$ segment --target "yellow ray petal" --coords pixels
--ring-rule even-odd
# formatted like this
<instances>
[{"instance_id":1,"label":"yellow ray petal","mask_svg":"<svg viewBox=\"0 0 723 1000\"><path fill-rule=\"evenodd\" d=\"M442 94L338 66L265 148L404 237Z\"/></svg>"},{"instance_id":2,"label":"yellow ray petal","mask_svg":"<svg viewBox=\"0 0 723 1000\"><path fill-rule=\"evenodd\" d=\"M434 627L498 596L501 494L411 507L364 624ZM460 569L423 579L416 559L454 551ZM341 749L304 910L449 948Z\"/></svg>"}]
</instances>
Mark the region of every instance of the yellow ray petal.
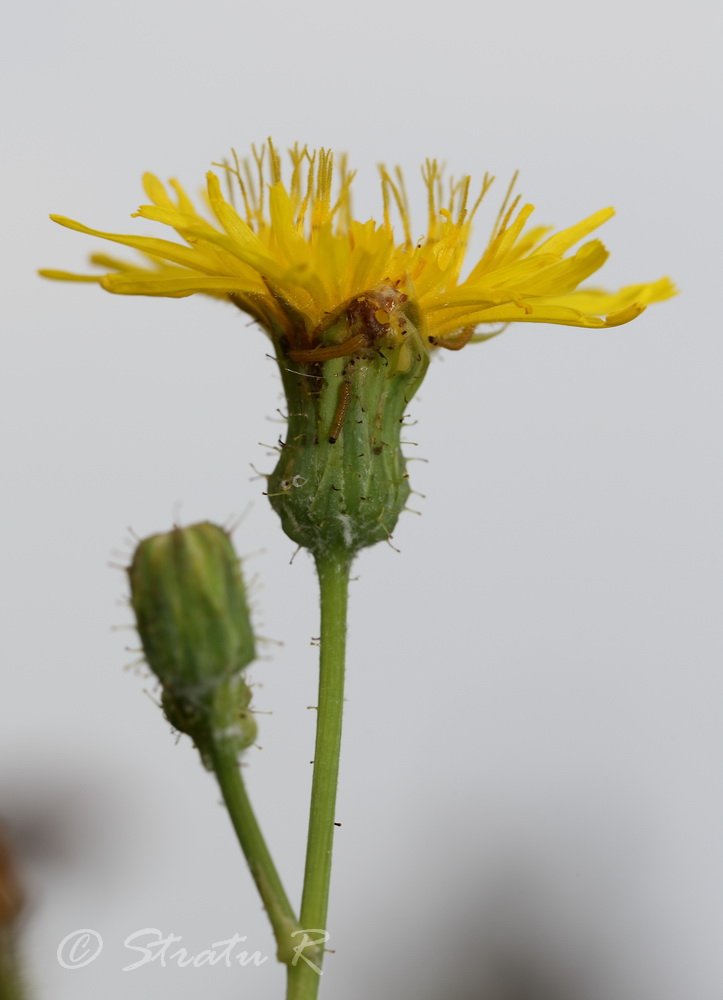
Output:
<instances>
[{"instance_id":1,"label":"yellow ray petal","mask_svg":"<svg viewBox=\"0 0 723 1000\"><path fill-rule=\"evenodd\" d=\"M143 174L142 182L143 188L149 200L159 207L175 209L176 207L168 195L165 187L161 181L156 176L149 172Z\"/></svg>"},{"instance_id":2,"label":"yellow ray petal","mask_svg":"<svg viewBox=\"0 0 723 1000\"><path fill-rule=\"evenodd\" d=\"M519 287L520 294L527 296L557 296L570 292L591 275L602 267L610 254L599 240L593 240L582 246L573 257L562 260L542 270L535 276L521 283Z\"/></svg>"},{"instance_id":3,"label":"yellow ray petal","mask_svg":"<svg viewBox=\"0 0 723 1000\"><path fill-rule=\"evenodd\" d=\"M670 278L665 277L651 283L627 286L614 293L593 289L580 289L565 296L565 303L584 312L589 312L604 315L623 309L635 301L645 305L666 300L676 295L677 291Z\"/></svg>"},{"instance_id":4,"label":"yellow ray petal","mask_svg":"<svg viewBox=\"0 0 723 1000\"><path fill-rule=\"evenodd\" d=\"M198 214L192 202L179 182L175 179L171 179L169 183L176 193L178 209L188 214Z\"/></svg>"},{"instance_id":5,"label":"yellow ray petal","mask_svg":"<svg viewBox=\"0 0 723 1000\"><path fill-rule=\"evenodd\" d=\"M213 273L215 262L206 258L199 251L157 238L128 236L100 231L92 229L66 217L55 215L50 215L51 220L65 227L76 231L140 250L153 256L162 258L204 273Z\"/></svg>"},{"instance_id":6,"label":"yellow ray petal","mask_svg":"<svg viewBox=\"0 0 723 1000\"><path fill-rule=\"evenodd\" d=\"M539 246L536 252L562 254L576 243L601 225L615 214L614 208L608 207L591 215L577 224L555 234Z\"/></svg>"},{"instance_id":7,"label":"yellow ray petal","mask_svg":"<svg viewBox=\"0 0 723 1000\"><path fill-rule=\"evenodd\" d=\"M468 322L481 323L514 322L537 323L547 323L597 329L621 325L630 321L640 315L645 309L644 305L633 303L625 309L604 317L586 314L576 309L557 303L537 302L533 304L524 303L530 307L529 313L511 304L491 307L465 320L465 326ZM444 321L437 327L443 332L447 332L451 325ZM461 324L457 323L451 329L457 328Z\"/></svg>"},{"instance_id":8,"label":"yellow ray petal","mask_svg":"<svg viewBox=\"0 0 723 1000\"><path fill-rule=\"evenodd\" d=\"M250 260L263 262L272 259L267 249L253 230L238 214L230 203L223 198L218 177L212 172L207 172L207 188L209 199L215 215L229 237L239 244L239 250L248 256Z\"/></svg>"},{"instance_id":9,"label":"yellow ray petal","mask_svg":"<svg viewBox=\"0 0 723 1000\"><path fill-rule=\"evenodd\" d=\"M104 289L115 293L131 295L152 295L176 297L189 295L199 292L237 293L243 294L255 291L246 284L233 277L193 275L186 277L174 277L120 273L102 276L99 281Z\"/></svg>"},{"instance_id":10,"label":"yellow ray petal","mask_svg":"<svg viewBox=\"0 0 723 1000\"><path fill-rule=\"evenodd\" d=\"M55 280L82 282L98 283L102 276L82 275L60 270L48 269L39 269L37 272L39 276Z\"/></svg>"}]
</instances>

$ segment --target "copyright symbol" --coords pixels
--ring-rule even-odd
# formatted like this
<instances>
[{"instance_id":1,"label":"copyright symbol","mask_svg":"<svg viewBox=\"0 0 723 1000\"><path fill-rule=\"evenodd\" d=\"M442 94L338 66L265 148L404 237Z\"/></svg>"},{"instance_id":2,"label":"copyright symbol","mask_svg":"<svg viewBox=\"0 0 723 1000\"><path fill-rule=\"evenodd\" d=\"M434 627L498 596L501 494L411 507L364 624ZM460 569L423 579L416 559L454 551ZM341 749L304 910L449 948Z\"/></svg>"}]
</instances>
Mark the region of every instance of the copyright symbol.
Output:
<instances>
[{"instance_id":1,"label":"copyright symbol","mask_svg":"<svg viewBox=\"0 0 723 1000\"><path fill-rule=\"evenodd\" d=\"M103 940L100 934L92 929L78 929L67 935L59 944L57 950L57 958L60 965L67 969L79 969L92 963L101 953L103 946Z\"/></svg>"}]
</instances>

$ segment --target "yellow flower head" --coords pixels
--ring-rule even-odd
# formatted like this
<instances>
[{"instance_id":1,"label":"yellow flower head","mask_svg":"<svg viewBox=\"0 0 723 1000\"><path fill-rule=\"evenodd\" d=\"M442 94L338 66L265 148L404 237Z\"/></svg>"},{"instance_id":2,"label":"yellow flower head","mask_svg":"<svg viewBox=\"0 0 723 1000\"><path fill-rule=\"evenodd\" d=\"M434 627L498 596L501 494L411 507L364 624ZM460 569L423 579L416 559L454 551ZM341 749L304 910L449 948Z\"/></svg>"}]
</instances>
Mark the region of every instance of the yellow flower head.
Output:
<instances>
[{"instance_id":1,"label":"yellow flower head","mask_svg":"<svg viewBox=\"0 0 723 1000\"><path fill-rule=\"evenodd\" d=\"M207 206L214 221L201 214L175 179L168 189L153 174L144 175L144 188L150 204L142 205L135 216L171 226L184 242L96 231L60 215L50 217L63 226L139 250L143 259L135 264L97 253L90 260L108 272L94 278L47 269L40 274L54 279L97 282L107 291L120 294L180 297L200 293L228 299L256 319L270 334L284 336L291 358L308 361L314 348L328 358L349 355L358 345L321 346L319 332L336 312L370 289L388 288L390 309L378 308L374 318L393 336L404 336L396 327L394 302L410 298L416 303L422 336L428 346L455 349L499 333L499 325L517 321L551 323L593 328L617 326L633 319L649 304L676 294L670 279L628 286L615 293L577 287L601 267L609 255L600 240L590 240L568 255L572 248L614 214L612 208L600 210L574 226L551 235L546 227L526 227L534 208L508 192L483 255L466 274L462 271L472 220L493 179L485 175L479 193L471 195L468 175L445 186L437 160L427 161L423 171L428 207L427 233L418 238L412 229L402 173L381 168L383 221L355 221L351 209L351 173L343 156L337 168L331 151L295 146L290 152L290 176L283 180L281 158L270 140L248 160L221 164L227 189L225 198L217 173L207 174ZM392 212L400 217L403 235L394 235ZM479 324L498 324L484 332L477 331Z\"/></svg>"},{"instance_id":2,"label":"yellow flower head","mask_svg":"<svg viewBox=\"0 0 723 1000\"><path fill-rule=\"evenodd\" d=\"M493 179L486 175L479 190L472 193L470 176L445 185L438 162L428 160L422 173L427 190L427 230L421 237L412 227L402 173L381 168L382 220L355 221L351 207L352 175L343 156L336 169L332 152L296 146L290 152L291 166L284 179L279 155L271 140L248 160L221 164L227 195L216 172L207 174L206 204L202 214L175 179L167 189L153 174L143 177L148 201L135 215L173 228L182 241L100 232L63 217L51 217L66 227L141 251L137 264L98 254L90 259L106 271L97 278L44 270L45 277L95 282L116 294L180 297L200 293L227 300L251 316L271 335L286 396L288 427L275 470L267 477L267 494L288 536L318 556L333 552L347 557L390 536L411 492L401 436L404 415L426 373L433 350L454 349L497 335L510 321L543 322L594 328L614 326L633 320L649 304L675 294L670 280L629 286L616 293L578 287L604 264L608 253L597 238L576 246L614 213L607 208L554 235L543 227L527 227L534 206L521 204L509 188L482 256L471 267L463 268L473 218ZM393 231L392 214L401 221L401 233Z\"/></svg>"}]
</instances>

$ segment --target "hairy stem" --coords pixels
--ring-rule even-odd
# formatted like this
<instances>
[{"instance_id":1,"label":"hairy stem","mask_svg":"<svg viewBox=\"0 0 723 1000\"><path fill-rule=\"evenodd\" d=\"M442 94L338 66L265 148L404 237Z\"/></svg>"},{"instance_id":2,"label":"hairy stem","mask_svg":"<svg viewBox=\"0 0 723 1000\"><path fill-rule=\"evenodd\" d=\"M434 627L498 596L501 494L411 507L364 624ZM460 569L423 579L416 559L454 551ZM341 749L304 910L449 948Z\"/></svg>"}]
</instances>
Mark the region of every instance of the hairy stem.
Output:
<instances>
[{"instance_id":1,"label":"hairy stem","mask_svg":"<svg viewBox=\"0 0 723 1000\"><path fill-rule=\"evenodd\" d=\"M233 825L253 878L271 922L277 945L277 956L280 962L288 963L293 960L298 939L296 935L299 926L251 806L239 766L236 750L227 739L214 738L209 749L211 762Z\"/></svg>"},{"instance_id":2,"label":"hairy stem","mask_svg":"<svg viewBox=\"0 0 723 1000\"><path fill-rule=\"evenodd\" d=\"M305 872L300 919L301 933L298 939L295 958L289 968L287 1000L315 1000L319 989L326 933L342 724L348 585L351 559L347 554L331 553L316 557L321 599L321 627L320 668L316 739Z\"/></svg>"}]
</instances>

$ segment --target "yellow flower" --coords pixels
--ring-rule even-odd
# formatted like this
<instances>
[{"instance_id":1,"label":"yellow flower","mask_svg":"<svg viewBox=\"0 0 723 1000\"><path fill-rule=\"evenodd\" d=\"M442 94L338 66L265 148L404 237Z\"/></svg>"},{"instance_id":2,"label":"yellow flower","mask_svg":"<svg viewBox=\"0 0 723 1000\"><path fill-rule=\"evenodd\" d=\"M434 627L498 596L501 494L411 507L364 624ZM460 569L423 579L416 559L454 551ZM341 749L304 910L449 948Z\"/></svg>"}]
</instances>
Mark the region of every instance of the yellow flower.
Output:
<instances>
[{"instance_id":1,"label":"yellow flower","mask_svg":"<svg viewBox=\"0 0 723 1000\"><path fill-rule=\"evenodd\" d=\"M578 286L601 267L609 254L599 239L590 240L566 257L566 253L613 215L613 208L602 209L573 226L550 236L548 227L526 227L534 207L512 197L511 185L483 255L465 275L462 267L473 218L493 179L485 174L478 197L470 198L470 176L448 184L446 195L438 161L428 161L422 173L427 188L428 218L425 236L414 236L401 170L390 173L382 166L383 221L355 221L351 209L352 176L343 157L336 170L332 152L296 146L290 151L291 177L284 182L279 154L270 140L248 160L221 165L228 186L225 198L217 174L207 174L207 204L214 221L201 214L176 180L170 182L170 192L153 174L144 175L144 188L150 204L140 206L135 216L171 226L184 242L96 231L60 215L50 217L65 227L139 250L143 258L138 264L99 254L90 259L108 272L93 278L49 269L39 272L47 278L98 282L105 290L119 294L179 297L200 293L227 299L256 319L269 333L286 337L288 356L298 360L321 359L350 355L359 345L320 346L319 329L329 326L329 316L368 290L383 287L396 290L416 303L422 339L429 345L457 349L472 340L486 340L509 322L542 322L593 328L617 326L635 318L650 304L676 294L670 279L628 286L615 293ZM393 317L381 308L375 318L394 335ZM393 209L400 219L404 238L395 235L391 219ZM498 324L496 329L477 331L480 324Z\"/></svg>"}]
</instances>

